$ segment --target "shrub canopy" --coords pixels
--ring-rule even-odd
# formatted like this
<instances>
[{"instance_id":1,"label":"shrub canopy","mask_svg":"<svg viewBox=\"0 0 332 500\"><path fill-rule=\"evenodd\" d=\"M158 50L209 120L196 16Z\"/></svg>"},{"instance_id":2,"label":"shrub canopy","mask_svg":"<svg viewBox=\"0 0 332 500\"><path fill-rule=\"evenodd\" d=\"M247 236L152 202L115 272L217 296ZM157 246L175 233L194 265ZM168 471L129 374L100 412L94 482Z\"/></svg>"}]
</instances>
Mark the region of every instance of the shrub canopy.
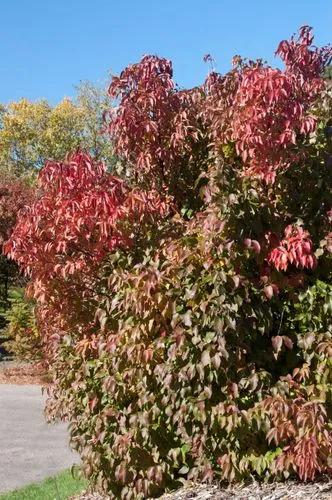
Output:
<instances>
[{"instance_id":1,"label":"shrub canopy","mask_svg":"<svg viewBox=\"0 0 332 500\"><path fill-rule=\"evenodd\" d=\"M232 481L251 477L283 477L293 473L306 481L323 472L330 473L332 392L331 179L332 172L331 93L321 76L331 57L331 48L313 48L311 28L303 27L297 37L281 42L277 51L286 65L283 70L235 57L232 70L224 76L211 72L202 87L180 91L173 82L171 61L148 55L111 81L109 92L117 104L108 113L108 130L116 152L125 162L125 181L113 176L85 153L77 153L60 163L48 162L40 174L40 197L20 219L5 251L21 264L30 277L30 293L37 300L54 380L48 406L49 415L67 417L71 423L71 440L82 456L83 468L95 487L119 498L151 497L182 483L183 479Z\"/></svg>"}]
</instances>

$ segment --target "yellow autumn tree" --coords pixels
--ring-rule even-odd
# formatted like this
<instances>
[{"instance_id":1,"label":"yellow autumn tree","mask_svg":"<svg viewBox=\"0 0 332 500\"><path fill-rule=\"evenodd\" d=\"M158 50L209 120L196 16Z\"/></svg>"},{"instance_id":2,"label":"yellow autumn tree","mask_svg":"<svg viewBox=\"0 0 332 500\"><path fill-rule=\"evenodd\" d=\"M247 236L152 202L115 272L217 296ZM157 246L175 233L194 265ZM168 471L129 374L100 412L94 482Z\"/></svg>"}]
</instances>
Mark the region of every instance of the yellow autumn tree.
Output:
<instances>
[{"instance_id":1,"label":"yellow autumn tree","mask_svg":"<svg viewBox=\"0 0 332 500\"><path fill-rule=\"evenodd\" d=\"M108 140L107 142L102 134L103 115L108 103L107 93L89 83L84 83L79 88L76 100L65 98L57 105L51 106L45 99L34 102L24 98L16 102L12 102L5 106L0 106L0 171L6 171L19 176L34 172L42 166L46 160L62 160L67 153L80 147L88 151L96 159L103 159L108 165L114 162L112 150Z\"/></svg>"}]
</instances>

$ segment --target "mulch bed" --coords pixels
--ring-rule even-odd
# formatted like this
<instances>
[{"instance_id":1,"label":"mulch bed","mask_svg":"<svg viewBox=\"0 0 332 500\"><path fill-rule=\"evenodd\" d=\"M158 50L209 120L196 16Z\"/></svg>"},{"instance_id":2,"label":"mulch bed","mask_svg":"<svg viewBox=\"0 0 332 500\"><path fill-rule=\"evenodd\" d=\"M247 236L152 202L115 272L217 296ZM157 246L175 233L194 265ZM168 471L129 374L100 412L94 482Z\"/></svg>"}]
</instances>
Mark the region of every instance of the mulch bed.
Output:
<instances>
[{"instance_id":1,"label":"mulch bed","mask_svg":"<svg viewBox=\"0 0 332 500\"><path fill-rule=\"evenodd\" d=\"M160 500L208 500L212 499L217 500L294 500L332 500L332 481L325 480L320 482L310 483L290 482L265 484L253 483L249 485L221 489L217 486L197 485L190 485L179 490L173 493L163 495ZM108 498L97 494L85 493L75 497L71 500L108 500Z\"/></svg>"},{"instance_id":2,"label":"mulch bed","mask_svg":"<svg viewBox=\"0 0 332 500\"><path fill-rule=\"evenodd\" d=\"M314 483L303 483L292 481L288 481L284 483L278 483L264 484L254 483L244 486L235 486L227 488L221 488L217 486L199 485L189 485L173 493L169 493L160 497L160 500L263 500L328 500L332 500L332 480L325 479ZM81 495L73 497L72 500L108 500L109 497L102 496L95 493L82 493Z\"/></svg>"},{"instance_id":3,"label":"mulch bed","mask_svg":"<svg viewBox=\"0 0 332 500\"><path fill-rule=\"evenodd\" d=\"M48 383L47 375L43 369L39 366L35 364L17 362L15 361L0 361L0 384L32 385L44 385Z\"/></svg>"}]
</instances>

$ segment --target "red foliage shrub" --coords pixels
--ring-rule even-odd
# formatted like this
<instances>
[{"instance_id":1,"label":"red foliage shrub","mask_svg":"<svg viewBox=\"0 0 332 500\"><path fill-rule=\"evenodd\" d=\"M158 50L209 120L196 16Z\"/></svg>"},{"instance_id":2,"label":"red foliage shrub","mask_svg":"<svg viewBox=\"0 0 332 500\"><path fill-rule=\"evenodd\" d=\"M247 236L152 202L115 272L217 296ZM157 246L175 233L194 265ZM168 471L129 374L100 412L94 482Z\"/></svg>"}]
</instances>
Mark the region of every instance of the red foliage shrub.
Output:
<instances>
[{"instance_id":1,"label":"red foliage shrub","mask_svg":"<svg viewBox=\"0 0 332 500\"><path fill-rule=\"evenodd\" d=\"M331 48L312 49L312 36L310 27L303 27L298 38L281 42L276 52L285 63L285 71L263 66L262 62L243 64L240 58L236 58L235 62L238 66L230 73L224 77L212 73L207 82L207 89L211 96L205 111L212 124L212 138L223 145L229 140L235 143L237 152L242 158L245 175L257 176L268 182L274 182L277 169L287 167L297 161L304 152L301 147L302 137L315 130L316 120L309 110L325 86L321 77L325 65L331 57Z\"/></svg>"},{"instance_id":2,"label":"red foliage shrub","mask_svg":"<svg viewBox=\"0 0 332 500\"><path fill-rule=\"evenodd\" d=\"M40 173L39 180L41 194L36 202L30 206L20 219L15 229L15 245L7 242L6 249L32 278L32 282L38 287L57 276L71 275L90 267L103 260L107 254L118 248L126 248L133 245L132 222L143 223L157 214L163 214L167 209L166 201L152 191L144 192L137 189L129 190L123 181L106 172L104 164L95 162L86 154L78 152L72 155L62 163L48 162Z\"/></svg>"},{"instance_id":3,"label":"red foliage shrub","mask_svg":"<svg viewBox=\"0 0 332 500\"><path fill-rule=\"evenodd\" d=\"M87 154L79 152L71 155L62 163L48 162L40 173L39 180L39 197L21 216L15 228L15 237L8 241L4 247L9 257L15 258L31 279L28 291L41 305L40 310L50 337L57 328L64 332L64 325L80 324L83 332L89 332L94 322L96 303L94 299L93 278L98 271L98 267L108 254L118 249L129 249L137 243L145 225L166 213L169 209L166 198L162 199L158 194L152 191L146 192L136 189L129 189L122 180L108 173L104 165L93 161Z\"/></svg>"},{"instance_id":4,"label":"red foliage shrub","mask_svg":"<svg viewBox=\"0 0 332 500\"><path fill-rule=\"evenodd\" d=\"M321 473L330 473L332 392L332 342L331 231L327 214L332 205L332 173L327 161L332 153L331 139L324 133L331 117L332 101L326 95L321 74L331 54L330 49L313 49L311 31L305 26L298 37L280 44L278 51L285 63L285 70L274 70L261 63L236 59L232 70L225 77L212 72L202 87L180 92L173 83L170 61L149 56L127 69L111 83L110 94L118 103L110 113L109 131L116 151L126 162L127 183L113 176L81 152L60 163L48 163L40 176L40 197L20 219L5 251L22 265L31 278L31 292L37 298L54 379L48 406L49 414L71 420L71 440L82 456L83 468L94 487L118 498L143 498L180 485L183 479L234 481L252 476L280 478L294 473L306 481Z\"/></svg>"},{"instance_id":5,"label":"red foliage shrub","mask_svg":"<svg viewBox=\"0 0 332 500\"><path fill-rule=\"evenodd\" d=\"M31 187L23 180L6 176L0 180L0 245L9 238L11 232L16 222L19 211L32 202L34 194L34 189Z\"/></svg>"},{"instance_id":6,"label":"red foliage shrub","mask_svg":"<svg viewBox=\"0 0 332 500\"><path fill-rule=\"evenodd\" d=\"M177 90L172 79L172 63L168 60L152 56L145 56L140 63L129 66L118 77L114 77L109 88L109 94L119 104L109 111L109 133L115 148L115 152L124 158L136 181L150 188L156 188L173 196L177 202L183 205L187 202L195 203L195 183L201 170L205 146L198 118L202 93L200 88L183 91Z\"/></svg>"},{"instance_id":7,"label":"red foliage shrub","mask_svg":"<svg viewBox=\"0 0 332 500\"><path fill-rule=\"evenodd\" d=\"M312 242L307 231L305 231L300 227L294 227L290 225L285 228L285 238L281 241L277 247L272 250L268 256L268 262L272 264L280 271L287 271L288 265L293 264L297 267L304 268L312 268L316 266L317 260L313 252Z\"/></svg>"}]
</instances>

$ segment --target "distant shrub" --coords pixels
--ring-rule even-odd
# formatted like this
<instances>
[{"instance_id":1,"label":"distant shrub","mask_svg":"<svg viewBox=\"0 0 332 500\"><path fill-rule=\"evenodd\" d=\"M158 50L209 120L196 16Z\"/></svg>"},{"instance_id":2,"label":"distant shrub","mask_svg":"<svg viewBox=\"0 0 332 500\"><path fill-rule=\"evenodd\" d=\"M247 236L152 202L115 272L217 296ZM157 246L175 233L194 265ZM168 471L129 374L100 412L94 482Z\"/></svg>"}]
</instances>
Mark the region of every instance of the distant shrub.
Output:
<instances>
[{"instance_id":1,"label":"distant shrub","mask_svg":"<svg viewBox=\"0 0 332 500\"><path fill-rule=\"evenodd\" d=\"M5 249L31 276L30 293L37 301L43 336L54 377L47 410L51 418L58 416L70 419L71 441L82 457L83 469L94 487L117 498L147 498L180 485L185 479L234 481L251 477L280 479L292 474L306 480L331 471L332 437L332 375L331 272L332 142L327 130L331 119L331 99L321 76L331 56L331 50L313 48L310 28L303 27L298 38L280 44L278 51L286 65L283 71L235 58L233 68L225 77L212 72L202 87L180 92L173 83L171 62L151 56L128 68L110 84L110 95L117 100L117 107L110 111L109 131L116 151L126 165L127 183L107 173L105 167L79 152L60 163L49 162L40 173L40 198L19 221Z\"/></svg>"},{"instance_id":2,"label":"distant shrub","mask_svg":"<svg viewBox=\"0 0 332 500\"><path fill-rule=\"evenodd\" d=\"M11 306L5 314L5 318L7 321L7 325L4 331L4 335L7 340L3 344L4 348L17 359L28 361L39 361L43 359L42 341L35 315L35 307L31 300L25 299L23 294L16 293L14 298L10 298Z\"/></svg>"}]
</instances>

